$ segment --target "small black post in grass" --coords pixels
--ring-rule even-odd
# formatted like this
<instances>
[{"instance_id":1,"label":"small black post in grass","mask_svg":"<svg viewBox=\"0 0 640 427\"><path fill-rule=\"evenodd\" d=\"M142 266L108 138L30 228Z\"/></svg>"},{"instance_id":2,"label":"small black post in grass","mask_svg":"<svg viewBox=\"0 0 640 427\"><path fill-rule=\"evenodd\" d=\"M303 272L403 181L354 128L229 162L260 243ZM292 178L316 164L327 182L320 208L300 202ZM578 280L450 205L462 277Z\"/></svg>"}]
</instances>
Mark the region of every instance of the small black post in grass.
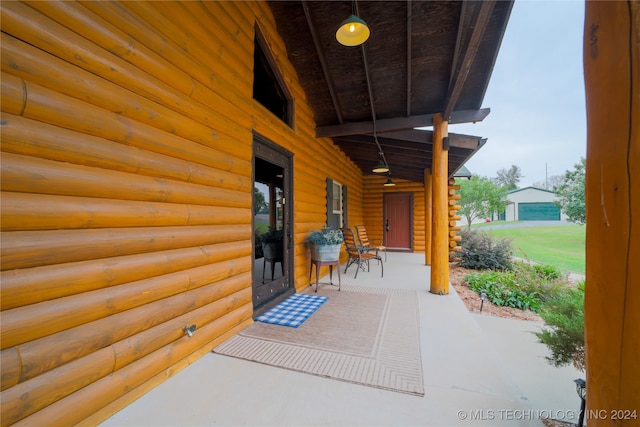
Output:
<instances>
[{"instance_id":1,"label":"small black post in grass","mask_svg":"<svg viewBox=\"0 0 640 427\"><path fill-rule=\"evenodd\" d=\"M586 409L586 381L583 379L575 379L574 382L576 385L576 391L578 395L581 399L581 406L578 423L578 427L582 427L583 425L585 409Z\"/></svg>"},{"instance_id":2,"label":"small black post in grass","mask_svg":"<svg viewBox=\"0 0 640 427\"><path fill-rule=\"evenodd\" d=\"M487 295L485 291L482 291L480 295L481 300L480 313L482 312L483 306L485 300Z\"/></svg>"}]
</instances>

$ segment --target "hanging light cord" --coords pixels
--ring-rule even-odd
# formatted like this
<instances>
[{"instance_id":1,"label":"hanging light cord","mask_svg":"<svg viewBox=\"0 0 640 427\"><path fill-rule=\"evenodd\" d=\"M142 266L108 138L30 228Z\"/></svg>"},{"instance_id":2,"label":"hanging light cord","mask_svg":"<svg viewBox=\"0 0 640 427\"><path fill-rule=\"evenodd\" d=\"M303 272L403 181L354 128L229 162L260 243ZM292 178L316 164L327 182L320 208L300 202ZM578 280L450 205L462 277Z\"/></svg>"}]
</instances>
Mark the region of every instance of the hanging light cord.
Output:
<instances>
[{"instance_id":1,"label":"hanging light cord","mask_svg":"<svg viewBox=\"0 0 640 427\"><path fill-rule=\"evenodd\" d=\"M364 66L367 84L373 123L373 132L374 140L377 146L379 154L381 157L386 167L388 168L388 164L385 156L377 137L377 133L376 124L377 119L375 111L371 81L369 74L367 59L364 44L361 46L364 64ZM357 2L356 5L356 13L357 11Z\"/></svg>"}]
</instances>

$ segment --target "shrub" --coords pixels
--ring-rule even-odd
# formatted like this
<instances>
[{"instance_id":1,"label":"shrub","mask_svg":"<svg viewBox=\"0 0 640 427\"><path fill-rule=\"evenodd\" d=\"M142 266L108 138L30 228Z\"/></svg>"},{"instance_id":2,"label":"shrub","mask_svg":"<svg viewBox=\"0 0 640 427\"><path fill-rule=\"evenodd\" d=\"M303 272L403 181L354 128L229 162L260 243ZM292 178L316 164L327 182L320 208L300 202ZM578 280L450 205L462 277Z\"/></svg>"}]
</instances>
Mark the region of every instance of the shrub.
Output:
<instances>
[{"instance_id":1,"label":"shrub","mask_svg":"<svg viewBox=\"0 0 640 427\"><path fill-rule=\"evenodd\" d=\"M529 309L533 311L538 311L540 307L541 301L537 292L528 290L521 286L516 281L515 274L509 271L505 272L500 272L494 271L485 273L476 273L466 276L465 279L471 289L479 293L485 292L489 301L499 306L503 306L512 307L524 310Z\"/></svg>"},{"instance_id":2,"label":"shrub","mask_svg":"<svg viewBox=\"0 0 640 427\"><path fill-rule=\"evenodd\" d=\"M546 358L549 363L557 367L563 366L571 363L578 369L585 372L584 333L584 296L585 282L581 281L576 288L566 288L544 305L540 314L546 324L546 328L536 334L539 340L549 348L551 356Z\"/></svg>"},{"instance_id":3,"label":"shrub","mask_svg":"<svg viewBox=\"0 0 640 427\"><path fill-rule=\"evenodd\" d=\"M561 271L557 267L550 265L538 264L534 264L530 266L540 278L547 280L551 280L560 279L563 275Z\"/></svg>"},{"instance_id":4,"label":"shrub","mask_svg":"<svg viewBox=\"0 0 640 427\"><path fill-rule=\"evenodd\" d=\"M461 250L458 255L460 259L459 264L461 267L479 270L505 270L510 268L512 252L511 241L507 239L499 239L495 240L485 233L478 230L463 230L461 233Z\"/></svg>"},{"instance_id":5,"label":"shrub","mask_svg":"<svg viewBox=\"0 0 640 427\"><path fill-rule=\"evenodd\" d=\"M552 279L554 268L543 268L520 261L513 263L509 271L492 271L467 275L465 279L470 288L479 294L485 292L489 300L496 305L512 307L526 310L539 311L543 303L553 298L567 285L559 279Z\"/></svg>"},{"instance_id":6,"label":"shrub","mask_svg":"<svg viewBox=\"0 0 640 427\"><path fill-rule=\"evenodd\" d=\"M568 285L560 271L554 266L538 264L532 264L521 261L517 261L512 264L511 271L513 271L517 283L524 289L529 292L535 291L538 295L541 302L544 302L553 297L562 289Z\"/></svg>"}]
</instances>

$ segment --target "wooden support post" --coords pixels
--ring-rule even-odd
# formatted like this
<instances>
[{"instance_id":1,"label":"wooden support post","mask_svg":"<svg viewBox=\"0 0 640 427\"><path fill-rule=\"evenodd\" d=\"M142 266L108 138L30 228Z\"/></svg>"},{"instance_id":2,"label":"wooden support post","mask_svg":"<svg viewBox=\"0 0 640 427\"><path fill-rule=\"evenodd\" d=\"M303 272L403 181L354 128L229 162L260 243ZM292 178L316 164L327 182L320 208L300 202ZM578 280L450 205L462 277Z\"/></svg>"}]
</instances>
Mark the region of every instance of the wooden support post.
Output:
<instances>
[{"instance_id":1,"label":"wooden support post","mask_svg":"<svg viewBox=\"0 0 640 427\"><path fill-rule=\"evenodd\" d=\"M433 207L432 200L432 180L431 169L425 169L424 172L425 194L425 265L431 265L432 253L432 217L433 219L432 211Z\"/></svg>"},{"instance_id":2,"label":"wooden support post","mask_svg":"<svg viewBox=\"0 0 640 427\"><path fill-rule=\"evenodd\" d=\"M448 232L449 215L448 196L448 153L443 146L443 138L448 136L448 122L443 119L441 114L435 114L433 121L434 126L433 141L432 190L433 199L432 236L432 255L430 292L435 294L444 295L449 293L449 255Z\"/></svg>"},{"instance_id":3,"label":"wooden support post","mask_svg":"<svg viewBox=\"0 0 640 427\"><path fill-rule=\"evenodd\" d=\"M640 2L631 0L615 2L585 2L584 49L583 53L587 115L586 212L587 221L585 319L587 407L608 417L589 417L588 426L638 425L634 410L640 413L640 360L640 309L640 197L640 92ZM613 421L610 415L621 413L628 408L634 417Z\"/></svg>"}]
</instances>

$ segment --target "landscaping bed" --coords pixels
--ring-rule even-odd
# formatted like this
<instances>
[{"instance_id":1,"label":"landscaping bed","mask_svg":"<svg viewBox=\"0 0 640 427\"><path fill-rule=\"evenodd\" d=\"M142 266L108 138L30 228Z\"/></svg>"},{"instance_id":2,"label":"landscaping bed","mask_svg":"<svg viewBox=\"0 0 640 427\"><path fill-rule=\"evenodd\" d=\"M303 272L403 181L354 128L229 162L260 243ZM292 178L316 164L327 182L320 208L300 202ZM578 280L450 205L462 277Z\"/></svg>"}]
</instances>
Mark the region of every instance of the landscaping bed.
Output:
<instances>
[{"instance_id":1,"label":"landscaping bed","mask_svg":"<svg viewBox=\"0 0 640 427\"><path fill-rule=\"evenodd\" d=\"M456 263L450 263L450 281L455 290L469 311L473 313L480 313L481 300L480 297L476 292L472 291L464 281L464 277L468 274L477 273L477 270L468 269L461 267ZM523 310L511 307L498 306L485 299L482 310L483 314L500 317L531 321L542 322L542 318L534 312L530 310Z\"/></svg>"},{"instance_id":2,"label":"landscaping bed","mask_svg":"<svg viewBox=\"0 0 640 427\"><path fill-rule=\"evenodd\" d=\"M450 281L456 292L467 308L472 313L480 313L481 301L480 296L467 285L464 281L465 276L472 273L477 273L477 270L468 269L461 267L456 263L450 263ZM531 310L523 310L511 307L498 306L485 299L482 309L482 314L499 317L544 323L541 317ZM577 424L553 419L545 419L541 422L547 427L575 427ZM581 279L577 277L571 282Z\"/></svg>"}]
</instances>

